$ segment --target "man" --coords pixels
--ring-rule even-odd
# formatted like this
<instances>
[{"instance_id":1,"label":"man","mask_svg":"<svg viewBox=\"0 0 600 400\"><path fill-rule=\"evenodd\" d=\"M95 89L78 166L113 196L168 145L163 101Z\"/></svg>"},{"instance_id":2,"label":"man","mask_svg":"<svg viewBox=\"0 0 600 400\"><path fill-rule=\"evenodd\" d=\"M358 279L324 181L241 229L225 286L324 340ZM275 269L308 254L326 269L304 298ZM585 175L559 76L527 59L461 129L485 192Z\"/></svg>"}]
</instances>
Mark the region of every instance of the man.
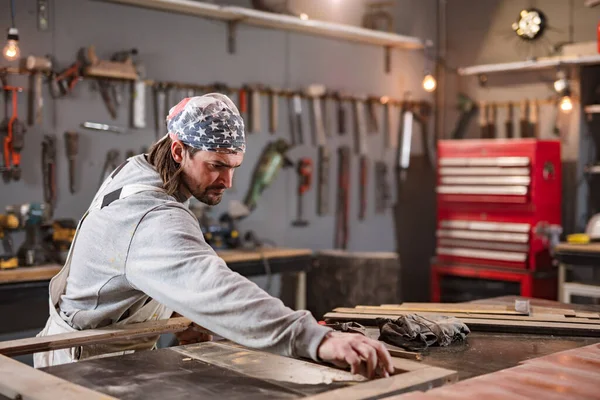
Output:
<instances>
[{"instance_id":1,"label":"man","mask_svg":"<svg viewBox=\"0 0 600 400\"><path fill-rule=\"evenodd\" d=\"M39 336L105 327L117 327L132 323L169 318L175 313L185 316L208 331L248 347L269 351L288 356L308 358L341 366L351 366L353 371L373 378L376 369L385 377L393 371L390 355L381 343L360 335L335 332L318 324L309 312L291 310L247 279L231 271L204 239L197 220L187 207L191 196L208 205L218 204L225 190L231 186L234 170L242 164L246 147L243 121L236 107L228 97L220 94L209 94L199 97L187 98L171 109L167 119L168 134L150 149L149 154L132 157L116 169L104 182L81 221L64 268L50 283L50 318ZM154 348L158 337L148 339L73 348L35 354L34 361L36 368L90 358ZM179 338L185 343L207 339L191 330L183 333Z\"/></svg>"}]
</instances>

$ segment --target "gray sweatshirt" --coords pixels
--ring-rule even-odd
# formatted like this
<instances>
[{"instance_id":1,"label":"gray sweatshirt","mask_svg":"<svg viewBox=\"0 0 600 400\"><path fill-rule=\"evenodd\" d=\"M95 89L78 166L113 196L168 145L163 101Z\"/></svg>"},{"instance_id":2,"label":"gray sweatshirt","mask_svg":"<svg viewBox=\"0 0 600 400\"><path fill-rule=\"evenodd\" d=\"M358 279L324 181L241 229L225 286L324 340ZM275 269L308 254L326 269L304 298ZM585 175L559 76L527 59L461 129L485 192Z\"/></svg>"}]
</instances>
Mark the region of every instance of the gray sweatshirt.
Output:
<instances>
[{"instance_id":1,"label":"gray sweatshirt","mask_svg":"<svg viewBox=\"0 0 600 400\"><path fill-rule=\"evenodd\" d=\"M294 357L303 357L318 360L317 349L324 336L330 329L319 325L309 311L294 311L284 305L280 300L269 295L252 282L229 269L225 263L205 241L198 222L185 203L180 203L173 197L161 192L146 191L116 201L107 207L90 213L83 222L72 253L72 262L66 290L59 302L60 316L75 329L99 328L117 322L139 309L151 298L220 336L245 346ZM161 178L141 154L130 159L99 196L103 196L128 184L143 184L162 187Z\"/></svg>"}]
</instances>

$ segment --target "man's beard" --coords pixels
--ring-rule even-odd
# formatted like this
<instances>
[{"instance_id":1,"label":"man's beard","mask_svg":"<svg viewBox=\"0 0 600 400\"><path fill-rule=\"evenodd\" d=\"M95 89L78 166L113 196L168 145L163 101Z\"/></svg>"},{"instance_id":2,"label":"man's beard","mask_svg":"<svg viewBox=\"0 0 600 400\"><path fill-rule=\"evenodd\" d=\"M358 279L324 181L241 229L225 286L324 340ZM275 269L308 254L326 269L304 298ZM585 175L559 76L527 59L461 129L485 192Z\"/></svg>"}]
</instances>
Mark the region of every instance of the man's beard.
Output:
<instances>
[{"instance_id":1,"label":"man's beard","mask_svg":"<svg viewBox=\"0 0 600 400\"><path fill-rule=\"evenodd\" d=\"M219 193L215 192L226 189L225 185L215 185L202 189L199 187L192 187L188 184L188 180L185 176L182 180L183 185L191 195L199 201L205 204L212 206L216 205L220 203L224 192Z\"/></svg>"}]
</instances>

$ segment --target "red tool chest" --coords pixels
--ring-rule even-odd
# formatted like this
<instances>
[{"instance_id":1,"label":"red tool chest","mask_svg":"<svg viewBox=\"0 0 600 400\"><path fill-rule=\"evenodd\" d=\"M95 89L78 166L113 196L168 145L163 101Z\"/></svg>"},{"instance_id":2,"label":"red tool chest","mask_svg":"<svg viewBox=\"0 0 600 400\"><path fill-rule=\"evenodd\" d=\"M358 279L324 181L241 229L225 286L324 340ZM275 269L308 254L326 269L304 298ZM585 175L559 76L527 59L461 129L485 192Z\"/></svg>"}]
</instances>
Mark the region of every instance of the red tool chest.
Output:
<instances>
[{"instance_id":1,"label":"red tool chest","mask_svg":"<svg viewBox=\"0 0 600 400\"><path fill-rule=\"evenodd\" d=\"M448 276L459 276L471 278L518 282L520 286L520 295L550 298L555 298L555 274L547 244L547 238L537 233L537 229L545 225L561 225L561 161L559 141L530 139L478 139L474 140L447 140L438 142L436 255L432 267L432 301L441 301L442 296L440 280Z\"/></svg>"}]
</instances>

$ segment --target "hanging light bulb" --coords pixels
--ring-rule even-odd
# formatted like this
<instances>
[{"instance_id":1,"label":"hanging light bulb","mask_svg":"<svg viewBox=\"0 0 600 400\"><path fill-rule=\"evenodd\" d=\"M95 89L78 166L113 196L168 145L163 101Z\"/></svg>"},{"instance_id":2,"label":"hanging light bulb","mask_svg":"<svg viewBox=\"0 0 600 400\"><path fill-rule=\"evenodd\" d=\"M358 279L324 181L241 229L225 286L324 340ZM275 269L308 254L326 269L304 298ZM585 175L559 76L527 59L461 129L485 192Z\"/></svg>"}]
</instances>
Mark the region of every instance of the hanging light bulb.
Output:
<instances>
[{"instance_id":1,"label":"hanging light bulb","mask_svg":"<svg viewBox=\"0 0 600 400\"><path fill-rule=\"evenodd\" d=\"M428 92L432 92L436 89L437 83L435 79L431 74L427 74L424 78L422 84L424 89Z\"/></svg>"},{"instance_id":2,"label":"hanging light bulb","mask_svg":"<svg viewBox=\"0 0 600 400\"><path fill-rule=\"evenodd\" d=\"M6 60L10 61L14 61L20 57L20 51L18 43L19 38L18 36L18 32L17 28L9 28L7 38L7 43L3 49L3 55Z\"/></svg>"},{"instance_id":3,"label":"hanging light bulb","mask_svg":"<svg viewBox=\"0 0 600 400\"><path fill-rule=\"evenodd\" d=\"M565 112L568 112L572 110L573 108L573 106L571 98L569 95L566 95L562 97L559 104L561 110Z\"/></svg>"}]
</instances>

